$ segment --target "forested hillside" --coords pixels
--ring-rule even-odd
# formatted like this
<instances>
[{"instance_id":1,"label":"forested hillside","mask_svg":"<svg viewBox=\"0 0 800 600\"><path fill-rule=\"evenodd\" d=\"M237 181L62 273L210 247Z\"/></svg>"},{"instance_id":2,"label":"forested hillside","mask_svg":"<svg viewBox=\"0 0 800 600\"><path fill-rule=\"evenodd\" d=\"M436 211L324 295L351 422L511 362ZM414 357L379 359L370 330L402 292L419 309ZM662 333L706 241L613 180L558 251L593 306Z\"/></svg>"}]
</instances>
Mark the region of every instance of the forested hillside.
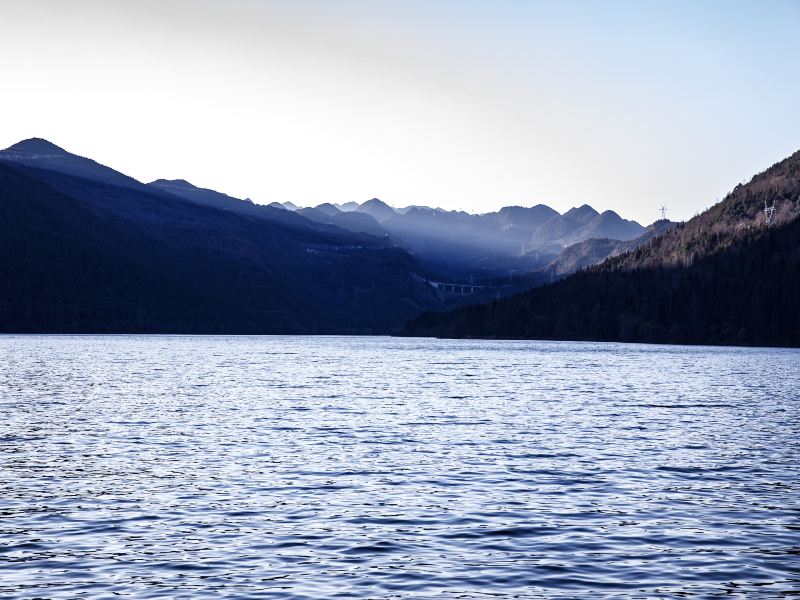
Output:
<instances>
[{"instance_id":1,"label":"forested hillside","mask_svg":"<svg viewBox=\"0 0 800 600\"><path fill-rule=\"evenodd\" d=\"M448 313L428 313L414 320L408 327L409 334L451 337L486 337L687 343L696 344L800 345L800 151L736 188L713 208L631 252L613 258L556 283L484 305L470 306ZM766 223L763 203L776 208L771 226Z\"/></svg>"},{"instance_id":2,"label":"forested hillside","mask_svg":"<svg viewBox=\"0 0 800 600\"><path fill-rule=\"evenodd\" d=\"M128 187L0 161L0 332L296 333L383 333L400 328L407 319L439 303L421 268L409 254L372 237L320 226L282 210L264 208L256 217L208 206L137 186Z\"/></svg>"}]
</instances>

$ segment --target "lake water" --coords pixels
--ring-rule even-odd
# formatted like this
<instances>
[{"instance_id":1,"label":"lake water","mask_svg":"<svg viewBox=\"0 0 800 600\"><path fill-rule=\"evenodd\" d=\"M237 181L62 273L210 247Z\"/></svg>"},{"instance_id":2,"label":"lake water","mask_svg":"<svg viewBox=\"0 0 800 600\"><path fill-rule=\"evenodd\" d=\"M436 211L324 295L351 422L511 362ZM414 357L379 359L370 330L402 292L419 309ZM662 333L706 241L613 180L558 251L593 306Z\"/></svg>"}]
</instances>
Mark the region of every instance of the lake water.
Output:
<instances>
[{"instance_id":1,"label":"lake water","mask_svg":"<svg viewBox=\"0 0 800 600\"><path fill-rule=\"evenodd\" d=\"M800 352L793 350L702 348L608 344L425 340L362 337L0 336L0 596L6 598L112 597L171 598L556 598L780 595L800 592Z\"/></svg>"}]
</instances>

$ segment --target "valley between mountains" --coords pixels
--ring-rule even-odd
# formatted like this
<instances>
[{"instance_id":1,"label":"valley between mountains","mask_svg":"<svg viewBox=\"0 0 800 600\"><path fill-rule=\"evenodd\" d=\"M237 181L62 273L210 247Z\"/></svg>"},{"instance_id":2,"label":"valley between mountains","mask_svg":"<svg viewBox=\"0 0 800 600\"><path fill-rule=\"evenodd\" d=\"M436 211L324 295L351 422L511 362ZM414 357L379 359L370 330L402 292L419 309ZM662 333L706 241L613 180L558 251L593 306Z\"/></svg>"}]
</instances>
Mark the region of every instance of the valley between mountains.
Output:
<instances>
[{"instance_id":1,"label":"valley between mountains","mask_svg":"<svg viewBox=\"0 0 800 600\"><path fill-rule=\"evenodd\" d=\"M301 208L287 202L263 204L196 186L184 180L157 180L146 184L89 158L77 156L43 139L31 138L0 151L0 287L0 330L6 332L243 333L368 334L395 333L463 337L509 337L793 345L800 339L798 316L797 216L800 212L800 160L797 153L737 188L720 203L685 224L659 220L645 226L610 211L599 212L587 204L561 213L545 205L507 206L493 213L473 214L424 206L392 207L378 199ZM764 202L776 204L773 223L764 225Z\"/></svg>"}]
</instances>

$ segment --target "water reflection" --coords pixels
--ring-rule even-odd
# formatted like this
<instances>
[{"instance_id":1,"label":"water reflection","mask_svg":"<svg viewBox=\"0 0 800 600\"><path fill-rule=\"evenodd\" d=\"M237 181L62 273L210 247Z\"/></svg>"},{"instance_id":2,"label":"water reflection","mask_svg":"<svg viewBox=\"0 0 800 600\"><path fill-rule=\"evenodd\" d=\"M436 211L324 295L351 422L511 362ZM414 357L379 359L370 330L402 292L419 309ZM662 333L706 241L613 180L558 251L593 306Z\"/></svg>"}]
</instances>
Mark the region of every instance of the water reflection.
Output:
<instances>
[{"instance_id":1,"label":"water reflection","mask_svg":"<svg viewBox=\"0 0 800 600\"><path fill-rule=\"evenodd\" d=\"M19 598L130 595L141 597L486 597L667 596L682 593L780 594L798 590L800 540L798 352L785 350L685 348L602 344L412 340L380 338L300 338L0 336L0 594Z\"/></svg>"}]
</instances>

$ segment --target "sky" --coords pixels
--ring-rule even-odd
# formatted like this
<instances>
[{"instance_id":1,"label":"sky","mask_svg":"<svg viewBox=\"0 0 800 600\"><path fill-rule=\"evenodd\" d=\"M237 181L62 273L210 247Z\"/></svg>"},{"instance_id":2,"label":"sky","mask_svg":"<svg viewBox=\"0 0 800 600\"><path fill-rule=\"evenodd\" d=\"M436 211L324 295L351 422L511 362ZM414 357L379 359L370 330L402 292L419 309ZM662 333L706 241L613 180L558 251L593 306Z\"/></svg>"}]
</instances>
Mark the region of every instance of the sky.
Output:
<instances>
[{"instance_id":1,"label":"sky","mask_svg":"<svg viewBox=\"0 0 800 600\"><path fill-rule=\"evenodd\" d=\"M261 203L291 201L299 205L366 200L375 196L395 206L418 204L485 213L507 205L547 204L560 211L586 203L649 224L664 204L672 220L687 219L716 202L736 185L800 148L800 0L652 2L415 0L286 0L0 0L0 147L38 136L145 181L178 178Z\"/></svg>"}]
</instances>

